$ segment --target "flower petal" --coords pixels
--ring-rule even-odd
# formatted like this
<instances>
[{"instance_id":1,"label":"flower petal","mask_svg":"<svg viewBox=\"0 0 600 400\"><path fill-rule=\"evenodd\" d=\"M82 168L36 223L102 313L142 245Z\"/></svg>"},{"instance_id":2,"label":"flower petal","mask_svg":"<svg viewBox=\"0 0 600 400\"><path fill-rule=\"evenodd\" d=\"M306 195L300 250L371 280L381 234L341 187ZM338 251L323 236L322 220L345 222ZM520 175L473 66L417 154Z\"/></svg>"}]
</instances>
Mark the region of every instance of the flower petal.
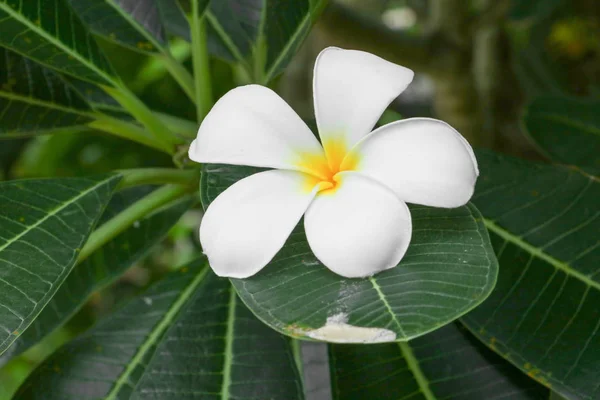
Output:
<instances>
[{"instance_id":1,"label":"flower petal","mask_svg":"<svg viewBox=\"0 0 600 400\"><path fill-rule=\"evenodd\" d=\"M263 268L279 251L313 199L317 190L317 186L307 191L306 183L313 178L309 175L293 171L271 170L252 175L235 183L216 198L207 209L200 226L200 240L204 251L214 272L221 277L245 278L253 275Z\"/></svg>"},{"instance_id":2,"label":"flower petal","mask_svg":"<svg viewBox=\"0 0 600 400\"><path fill-rule=\"evenodd\" d=\"M356 164L355 170L378 181L393 190L399 198L407 202L437 207L454 208L466 204L472 196L478 173L477 162L471 147L465 139L449 125L442 121L425 118L413 118L395 122L379 128L363 139L352 151L352 162Z\"/></svg>"},{"instance_id":3,"label":"flower petal","mask_svg":"<svg viewBox=\"0 0 600 400\"><path fill-rule=\"evenodd\" d=\"M298 165L298 161L304 153L317 154L324 154L321 145L303 121L282 98L270 89L257 85L248 85L232 89L217 102L201 124L197 137L192 143L188 153L191 160L203 163L218 163L287 169L303 170Z\"/></svg>"},{"instance_id":4,"label":"flower petal","mask_svg":"<svg viewBox=\"0 0 600 400\"><path fill-rule=\"evenodd\" d=\"M331 47L322 51L317 58L314 69L313 88L315 114L321 140L326 150L329 142L334 142L333 146L345 145L347 150L371 131L387 106L410 84L414 75L413 70L394 64L372 54L355 50L347 50Z\"/></svg>"},{"instance_id":5,"label":"flower petal","mask_svg":"<svg viewBox=\"0 0 600 400\"><path fill-rule=\"evenodd\" d=\"M389 189L370 179L351 172L342 172L339 186L331 193L326 191L316 197L306 212L304 222L308 242L316 257L328 268L334 272L345 277L365 277L396 266L406 252L411 238L412 230L411 216L406 204L399 200Z\"/></svg>"}]
</instances>

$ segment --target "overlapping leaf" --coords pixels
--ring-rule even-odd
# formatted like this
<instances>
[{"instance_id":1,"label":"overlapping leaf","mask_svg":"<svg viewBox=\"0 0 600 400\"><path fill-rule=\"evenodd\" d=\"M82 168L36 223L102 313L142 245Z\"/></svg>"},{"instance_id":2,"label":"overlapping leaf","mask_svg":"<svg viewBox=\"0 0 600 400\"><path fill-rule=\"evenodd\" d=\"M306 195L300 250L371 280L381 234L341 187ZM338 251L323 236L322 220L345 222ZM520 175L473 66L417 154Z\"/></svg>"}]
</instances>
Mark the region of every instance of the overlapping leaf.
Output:
<instances>
[{"instance_id":1,"label":"overlapping leaf","mask_svg":"<svg viewBox=\"0 0 600 400\"><path fill-rule=\"evenodd\" d=\"M296 52L309 31L312 24L325 4L325 0L224 0L211 2L207 14L211 34L209 44L212 52L218 56L231 60L254 66L254 74L265 82L269 81L281 72Z\"/></svg>"},{"instance_id":2,"label":"overlapping leaf","mask_svg":"<svg viewBox=\"0 0 600 400\"><path fill-rule=\"evenodd\" d=\"M0 138L39 133L43 133L53 129L81 125L91 121L90 114L90 107L77 91L70 87L59 74L7 49L0 48L0 63L4 66L0 70Z\"/></svg>"},{"instance_id":3,"label":"overlapping leaf","mask_svg":"<svg viewBox=\"0 0 600 400\"><path fill-rule=\"evenodd\" d=\"M11 49L23 55L49 67L83 79L98 83L111 84L112 69L86 27L73 12L66 0L0 0L0 45Z\"/></svg>"},{"instance_id":4,"label":"overlapping leaf","mask_svg":"<svg viewBox=\"0 0 600 400\"><path fill-rule=\"evenodd\" d=\"M284 247L266 268L251 278L232 281L241 298L259 318L276 330L292 336L337 341L350 340L370 342L395 340L404 341L432 331L469 311L485 299L494 286L497 272L497 263L480 215L473 205L454 209L438 209L412 205L413 237L408 252L398 267L378 274L369 279L344 279L325 268L312 253L306 240L302 223L294 231ZM201 189L202 200L205 207L220 193L236 181L257 171L252 168L223 165L209 165L204 167ZM330 325L345 326L337 335L329 335Z\"/></svg>"},{"instance_id":5,"label":"overlapping leaf","mask_svg":"<svg viewBox=\"0 0 600 400\"><path fill-rule=\"evenodd\" d=\"M52 297L69 273L77 258L78 253L111 197L114 188L120 179L119 174L88 178L72 178L0 182L0 354L4 351L31 323Z\"/></svg>"},{"instance_id":6,"label":"overlapping leaf","mask_svg":"<svg viewBox=\"0 0 600 400\"><path fill-rule=\"evenodd\" d=\"M336 400L382 399L382 394L391 399L436 400L446 399L459 400L504 399L517 400L548 400L548 390L531 379L473 338L460 324L454 323L419 338L406 343L380 344L368 346L354 345L329 345L333 395Z\"/></svg>"},{"instance_id":7,"label":"overlapping leaf","mask_svg":"<svg viewBox=\"0 0 600 400\"><path fill-rule=\"evenodd\" d=\"M87 300L91 294L111 283L142 257L165 236L168 231L188 208L190 204L190 200L182 200L164 209L149 215L127 230L120 234L97 251L82 263L76 266L45 308L32 324L12 345L0 358L0 365L37 343L67 321ZM133 203L149 191L144 187L136 187L115 194L103 215L102 220L107 220Z\"/></svg>"},{"instance_id":8,"label":"overlapping leaf","mask_svg":"<svg viewBox=\"0 0 600 400\"><path fill-rule=\"evenodd\" d=\"M474 200L484 216L501 266L497 285L492 294L484 303L463 318L463 322L484 342L535 379L570 398L595 400L600 395L600 309L600 246L598 240L600 229L600 183L598 179L571 168L530 163L503 156L480 152L478 156L481 173Z\"/></svg>"},{"instance_id":9,"label":"overlapping leaf","mask_svg":"<svg viewBox=\"0 0 600 400\"><path fill-rule=\"evenodd\" d=\"M565 97L548 96L536 98L529 106L524 117L524 122L530 136L536 143L541 151L554 161L565 164L580 166L592 174L600 175L600 101L574 99Z\"/></svg>"},{"instance_id":10,"label":"overlapping leaf","mask_svg":"<svg viewBox=\"0 0 600 400\"><path fill-rule=\"evenodd\" d=\"M62 348L36 370L20 390L14 399L78 399L84 398L155 399L229 398L289 400L302 399L302 393L289 341L271 330L255 318L237 298L235 292L227 280L217 278L204 266L205 262L200 260L170 275L86 334Z\"/></svg>"},{"instance_id":11,"label":"overlapping leaf","mask_svg":"<svg viewBox=\"0 0 600 400\"><path fill-rule=\"evenodd\" d=\"M167 21L172 30L175 24L181 25L180 29L185 33L187 22L176 0L90 0L86 1L68 0L74 10L85 23L89 25L92 31L96 34L138 50L151 52L164 49L168 46L166 28Z\"/></svg>"}]
</instances>

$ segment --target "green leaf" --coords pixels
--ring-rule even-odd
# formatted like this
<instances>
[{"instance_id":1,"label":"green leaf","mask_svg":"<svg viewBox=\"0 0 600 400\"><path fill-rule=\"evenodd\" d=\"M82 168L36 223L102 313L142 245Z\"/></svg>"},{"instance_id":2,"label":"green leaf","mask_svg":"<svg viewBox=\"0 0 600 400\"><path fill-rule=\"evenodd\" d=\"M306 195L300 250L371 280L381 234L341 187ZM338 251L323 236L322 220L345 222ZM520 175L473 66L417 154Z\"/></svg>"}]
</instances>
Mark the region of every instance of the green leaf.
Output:
<instances>
[{"instance_id":1,"label":"green leaf","mask_svg":"<svg viewBox=\"0 0 600 400\"><path fill-rule=\"evenodd\" d=\"M0 45L11 49L46 66L85 80L103 84L112 84L112 70L105 57L87 29L73 12L66 0L41 0L37 1L21 0L0 0Z\"/></svg>"},{"instance_id":2,"label":"green leaf","mask_svg":"<svg viewBox=\"0 0 600 400\"><path fill-rule=\"evenodd\" d=\"M91 121L93 115L89 106L76 90L69 86L59 74L7 49L0 48L0 57L3 67L0 71L0 138L30 135L44 133L55 129L82 125Z\"/></svg>"},{"instance_id":3,"label":"green leaf","mask_svg":"<svg viewBox=\"0 0 600 400\"><path fill-rule=\"evenodd\" d=\"M172 23L186 21L180 9L174 0L89 0L85 1L69 0L73 9L95 34L105 37L110 40L137 50L146 52L163 51L168 47L168 43L165 25L165 17L169 17Z\"/></svg>"},{"instance_id":4,"label":"green leaf","mask_svg":"<svg viewBox=\"0 0 600 400\"><path fill-rule=\"evenodd\" d=\"M181 37L189 42L191 41L189 23L178 1L170 0L156 0L167 33Z\"/></svg>"},{"instance_id":5,"label":"green leaf","mask_svg":"<svg viewBox=\"0 0 600 400\"><path fill-rule=\"evenodd\" d=\"M593 174L600 174L600 113L600 101L575 99L566 97L549 96L536 98L529 106L524 117L524 122L530 137L534 140L540 150L551 159L557 162L579 166Z\"/></svg>"},{"instance_id":6,"label":"green leaf","mask_svg":"<svg viewBox=\"0 0 600 400\"><path fill-rule=\"evenodd\" d=\"M600 314L598 308L600 301L600 248L598 240L600 225L598 202L600 195L600 183L598 179L571 168L531 163L486 152L478 152L481 173L474 200L485 218L501 267L497 285L492 294L484 303L463 318L463 323L482 340L518 367L543 384L571 398L584 399L597 399L600 388L600 369L597 364L600 353Z\"/></svg>"},{"instance_id":7,"label":"green leaf","mask_svg":"<svg viewBox=\"0 0 600 400\"><path fill-rule=\"evenodd\" d=\"M529 19L542 19L547 17L559 7L564 4L564 0L512 0L512 5L509 14L510 19L517 21L521 21Z\"/></svg>"},{"instance_id":8,"label":"green leaf","mask_svg":"<svg viewBox=\"0 0 600 400\"><path fill-rule=\"evenodd\" d=\"M454 323L407 343L379 344L369 346L357 345L330 345L329 350L334 400L345 400L380 399L384 393L386 398L424 400L439 400L443 399L462 400L501 399L519 400L548 399L548 390L531 379L473 338L460 324Z\"/></svg>"},{"instance_id":9,"label":"green leaf","mask_svg":"<svg viewBox=\"0 0 600 400\"><path fill-rule=\"evenodd\" d=\"M32 324L12 345L0 358L0 365L31 347L68 321L87 301L91 294L105 287L113 282L119 277L131 266L147 254L150 249L162 240L169 230L189 207L191 203L189 200L182 200L162 210L147 216L137 224L116 237L92 255L81 264L76 266L48 304ZM135 187L115 194L103 215L102 220L106 221L148 193L147 187Z\"/></svg>"},{"instance_id":10,"label":"green leaf","mask_svg":"<svg viewBox=\"0 0 600 400\"><path fill-rule=\"evenodd\" d=\"M86 334L70 343L58 351L31 375L14 399L36 400L96 398L115 399L215 398L224 399L272 399L290 400L303 398L289 340L272 331L255 318L236 297L235 292L227 280L218 278L204 267L205 261L201 260L171 274Z\"/></svg>"},{"instance_id":11,"label":"green leaf","mask_svg":"<svg viewBox=\"0 0 600 400\"><path fill-rule=\"evenodd\" d=\"M211 2L206 15L209 22L209 45L212 53L227 60L239 62L253 70L255 78L259 79L259 83L267 83L283 70L297 51L327 0L224 0Z\"/></svg>"},{"instance_id":12,"label":"green leaf","mask_svg":"<svg viewBox=\"0 0 600 400\"><path fill-rule=\"evenodd\" d=\"M482 218L474 206L468 205L457 209L438 209L421 206L411 206L413 222L413 238L407 253L397 268L382 272L369 279L345 279L335 274L322 265L310 250L301 222L296 228L283 248L266 268L253 277L243 280L231 279L241 298L256 315L275 330L294 337L324 339L330 341L351 340L368 342L385 341L405 341L436 329L473 309L487 297L496 282L497 264ZM201 186L202 201L205 208L219 194L236 181L257 171L253 168L224 165L206 165L203 170ZM338 336L326 334L338 325L346 323L352 325L341 331Z\"/></svg>"},{"instance_id":13,"label":"green leaf","mask_svg":"<svg viewBox=\"0 0 600 400\"><path fill-rule=\"evenodd\" d=\"M82 178L40 179L0 182L0 198L3 205L0 209L0 355L27 328L56 292L71 270L83 245L109 200L116 185L121 178L119 174L99 177Z\"/></svg>"}]
</instances>

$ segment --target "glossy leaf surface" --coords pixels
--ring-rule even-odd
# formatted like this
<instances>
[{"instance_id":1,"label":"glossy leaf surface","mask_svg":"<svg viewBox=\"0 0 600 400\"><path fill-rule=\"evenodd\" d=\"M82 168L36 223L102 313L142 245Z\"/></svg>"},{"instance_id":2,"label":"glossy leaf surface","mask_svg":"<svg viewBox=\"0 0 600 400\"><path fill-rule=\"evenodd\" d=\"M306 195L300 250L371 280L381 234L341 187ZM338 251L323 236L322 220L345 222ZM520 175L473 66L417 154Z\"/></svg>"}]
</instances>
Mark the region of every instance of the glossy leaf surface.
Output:
<instances>
[{"instance_id":1,"label":"glossy leaf surface","mask_svg":"<svg viewBox=\"0 0 600 400\"><path fill-rule=\"evenodd\" d=\"M368 346L354 345L329 345L333 393L335 400L348 400L377 399L382 398L382 394L391 399L431 400L451 399L458 400L503 399L510 400L547 400L549 391L523 374L516 368L480 343L458 323L453 323L424 336L406 343L380 344Z\"/></svg>"},{"instance_id":2,"label":"glossy leaf surface","mask_svg":"<svg viewBox=\"0 0 600 400\"><path fill-rule=\"evenodd\" d=\"M41 0L37 1L23 0L0 0L0 45L11 49L42 64L65 73L93 82L107 84L111 82L112 70L106 59L85 25L77 17L66 0Z\"/></svg>"},{"instance_id":3,"label":"glossy leaf surface","mask_svg":"<svg viewBox=\"0 0 600 400\"><path fill-rule=\"evenodd\" d=\"M366 342L405 340L422 335L439 327L468 312L487 297L494 285L497 272L497 263L479 212L473 205L454 209L438 209L412 205L413 235L409 249L399 266L366 279L346 279L335 274L322 265L309 249L302 222L297 226L284 247L264 269L254 276L243 280L231 279L241 298L258 317L274 329L291 336L332 341L358 340ZM224 165L208 165L204 167L201 187L202 202L205 207L220 193L236 181L257 171L253 168ZM337 327L325 327L329 324L345 324L347 329L332 337L326 332Z\"/></svg>"},{"instance_id":4,"label":"glossy leaf surface","mask_svg":"<svg viewBox=\"0 0 600 400\"><path fill-rule=\"evenodd\" d=\"M597 399L600 392L600 321L600 248L598 240L600 229L600 210L598 206L600 195L600 183L596 178L570 168L532 163L481 151L478 155L482 174L479 180L474 199L485 218L500 264L498 283L491 296L481 305L463 318L463 322L484 342L535 379L559 392L578 399Z\"/></svg>"},{"instance_id":5,"label":"glossy leaf surface","mask_svg":"<svg viewBox=\"0 0 600 400\"><path fill-rule=\"evenodd\" d=\"M268 82L281 72L297 51L308 33L310 28L325 4L325 0L224 0L211 2L207 14L210 27L210 48L215 55L231 60L254 66L254 74L264 82Z\"/></svg>"},{"instance_id":6,"label":"glossy leaf surface","mask_svg":"<svg viewBox=\"0 0 600 400\"><path fill-rule=\"evenodd\" d=\"M535 142L540 150L551 159L558 163L578 166L593 174L600 175L600 101L585 101L572 98L556 96L537 97L529 106L524 117L524 122L530 136Z\"/></svg>"},{"instance_id":7,"label":"glossy leaf surface","mask_svg":"<svg viewBox=\"0 0 600 400\"><path fill-rule=\"evenodd\" d=\"M0 358L0 365L4 363L37 343L56 329L61 326L85 304L91 294L110 284L141 258L154 246L163 239L167 232L190 206L190 200L182 200L139 221L139 223L120 234L93 254L83 262L76 266L48 304L32 324L12 345ZM115 194L104 213L100 224L112 217L148 193L147 187L135 187Z\"/></svg>"},{"instance_id":8,"label":"glossy leaf surface","mask_svg":"<svg viewBox=\"0 0 600 400\"><path fill-rule=\"evenodd\" d=\"M255 318L238 299L228 280L217 278L204 266L205 262L201 260L171 274L90 331L61 349L37 369L20 390L14 399L75 399L88 398L129 399L190 399L195 398L218 399L258 399L291 400L303 398L289 340L271 330Z\"/></svg>"},{"instance_id":9,"label":"glossy leaf surface","mask_svg":"<svg viewBox=\"0 0 600 400\"><path fill-rule=\"evenodd\" d=\"M90 107L84 99L57 73L5 48L0 48L0 61L4 67L0 69L0 139L8 137L43 133L53 129L81 125L91 121L91 112Z\"/></svg>"},{"instance_id":10,"label":"glossy leaf surface","mask_svg":"<svg viewBox=\"0 0 600 400\"><path fill-rule=\"evenodd\" d=\"M80 250L111 197L113 190L120 179L120 174L88 178L36 179L0 183L0 219L2 223L0 227L0 353L4 352L17 337L27 328L56 292L72 269Z\"/></svg>"}]
</instances>

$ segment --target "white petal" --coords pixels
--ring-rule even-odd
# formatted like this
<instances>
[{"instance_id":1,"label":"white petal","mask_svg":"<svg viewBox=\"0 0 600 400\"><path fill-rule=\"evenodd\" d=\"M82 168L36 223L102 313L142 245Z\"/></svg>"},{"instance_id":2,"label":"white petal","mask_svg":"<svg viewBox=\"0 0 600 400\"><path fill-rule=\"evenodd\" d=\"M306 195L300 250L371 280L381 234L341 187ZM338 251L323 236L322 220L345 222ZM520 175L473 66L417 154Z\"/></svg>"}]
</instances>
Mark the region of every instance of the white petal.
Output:
<instances>
[{"instance_id":1,"label":"white petal","mask_svg":"<svg viewBox=\"0 0 600 400\"><path fill-rule=\"evenodd\" d=\"M237 182L220 194L209 206L202 220L200 230L200 240L204 251L214 272L221 277L245 278L253 275L263 268L279 251L315 196L316 188L312 190L306 184L315 180L309 175L293 171L271 170L252 175Z\"/></svg>"},{"instance_id":2,"label":"white petal","mask_svg":"<svg viewBox=\"0 0 600 400\"><path fill-rule=\"evenodd\" d=\"M296 163L303 153L322 154L322 147L306 125L284 100L270 89L257 85L248 85L232 89L218 101L203 121L199 129L197 137L192 143L188 153L191 160L203 163L218 163L301 170Z\"/></svg>"},{"instance_id":3,"label":"white petal","mask_svg":"<svg viewBox=\"0 0 600 400\"><path fill-rule=\"evenodd\" d=\"M321 140L326 148L328 140L344 140L348 150L357 142L371 131L385 109L412 81L414 74L410 69L394 64L372 54L355 50L346 50L330 47L320 53L314 66L313 89L315 114Z\"/></svg>"},{"instance_id":4,"label":"white petal","mask_svg":"<svg viewBox=\"0 0 600 400\"><path fill-rule=\"evenodd\" d=\"M327 267L334 272L345 277L365 277L396 266L406 252L411 238L412 230L411 216L406 204L399 200L389 189L370 179L351 172L342 172L339 187L332 192L327 191L319 193L306 212L304 223L308 242L316 257Z\"/></svg>"},{"instance_id":5,"label":"white petal","mask_svg":"<svg viewBox=\"0 0 600 400\"><path fill-rule=\"evenodd\" d=\"M478 173L477 162L471 147L465 139L449 125L442 121L425 118L413 118L392 123L377 129L359 143L351 152L357 161L356 171L372 178L387 186L395 192L405 202L438 207L453 208L466 204L472 196Z\"/></svg>"}]
</instances>

